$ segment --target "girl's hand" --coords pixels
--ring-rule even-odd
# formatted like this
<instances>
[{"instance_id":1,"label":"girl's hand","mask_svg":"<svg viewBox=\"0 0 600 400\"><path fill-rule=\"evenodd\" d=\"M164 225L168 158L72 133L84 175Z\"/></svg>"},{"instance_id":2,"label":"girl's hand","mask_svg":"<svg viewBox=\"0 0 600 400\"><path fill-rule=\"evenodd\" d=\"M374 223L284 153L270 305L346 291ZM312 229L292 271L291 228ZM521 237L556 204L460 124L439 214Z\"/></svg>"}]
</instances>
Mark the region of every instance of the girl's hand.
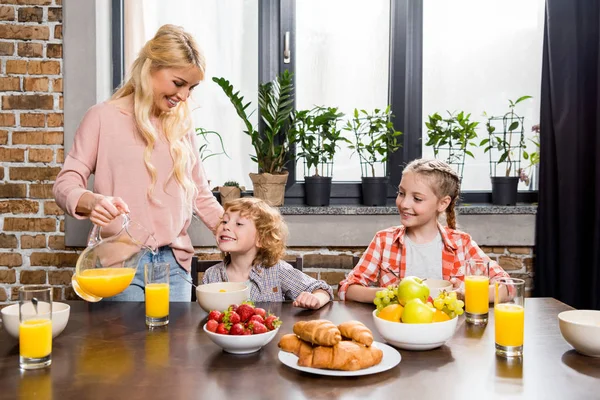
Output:
<instances>
[{"instance_id":1,"label":"girl's hand","mask_svg":"<svg viewBox=\"0 0 600 400\"><path fill-rule=\"evenodd\" d=\"M317 309L321 307L320 301L318 297L311 293L307 292L301 292L298 296L293 303L293 306L303 308L313 309Z\"/></svg>"},{"instance_id":2,"label":"girl's hand","mask_svg":"<svg viewBox=\"0 0 600 400\"><path fill-rule=\"evenodd\" d=\"M130 213L129 208L125 202L119 197L113 197L94 194L94 198L91 205L91 212L89 218L93 223L102 227L107 226L110 222L123 213Z\"/></svg>"},{"instance_id":3,"label":"girl's hand","mask_svg":"<svg viewBox=\"0 0 600 400\"><path fill-rule=\"evenodd\" d=\"M461 280L453 276L450 280L451 284L452 282L453 287L452 291L455 291L457 294L457 298L461 300L464 300L464 288Z\"/></svg>"}]
</instances>

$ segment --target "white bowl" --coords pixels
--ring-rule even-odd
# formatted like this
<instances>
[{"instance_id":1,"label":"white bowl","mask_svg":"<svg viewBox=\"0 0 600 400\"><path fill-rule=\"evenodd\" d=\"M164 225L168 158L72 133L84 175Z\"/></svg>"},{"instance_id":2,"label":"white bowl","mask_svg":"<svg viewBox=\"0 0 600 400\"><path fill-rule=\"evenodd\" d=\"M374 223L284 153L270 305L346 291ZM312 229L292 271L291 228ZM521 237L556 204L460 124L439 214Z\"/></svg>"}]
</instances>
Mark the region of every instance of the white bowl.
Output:
<instances>
[{"instance_id":1,"label":"white bowl","mask_svg":"<svg viewBox=\"0 0 600 400\"><path fill-rule=\"evenodd\" d=\"M204 311L209 312L213 310L223 311L233 304L240 304L244 301L249 299L250 293L250 287L242 282L220 282L200 285L196 288L196 293L197 301Z\"/></svg>"},{"instance_id":2,"label":"white bowl","mask_svg":"<svg viewBox=\"0 0 600 400\"><path fill-rule=\"evenodd\" d=\"M447 321L424 324L412 324L388 321L378 317L375 309L373 312L373 320L378 331L385 340L390 344L398 348L409 350L430 350L441 346L447 342L454 334L457 324L458 318L456 317Z\"/></svg>"},{"instance_id":3,"label":"white bowl","mask_svg":"<svg viewBox=\"0 0 600 400\"><path fill-rule=\"evenodd\" d=\"M592 310L571 310L558 313L560 331L564 339L580 353L592 357L600 357L600 311Z\"/></svg>"},{"instance_id":4,"label":"white bowl","mask_svg":"<svg viewBox=\"0 0 600 400\"><path fill-rule=\"evenodd\" d=\"M425 279L425 284L429 287L430 291L430 295L434 300L444 289L448 292L452 291L453 289L452 283L448 281L439 279Z\"/></svg>"},{"instance_id":5,"label":"white bowl","mask_svg":"<svg viewBox=\"0 0 600 400\"><path fill-rule=\"evenodd\" d=\"M64 329L67 325L70 313L70 307L68 304L59 302L52 302L52 333L53 337L57 337ZM3 324L5 329L12 337L19 338L19 306L17 303L1 309ZM40 302L38 305L38 311L43 313L48 305L47 303ZM27 304L24 308L25 312L34 314L33 304Z\"/></svg>"},{"instance_id":6,"label":"white bowl","mask_svg":"<svg viewBox=\"0 0 600 400\"><path fill-rule=\"evenodd\" d=\"M280 327L266 333L249 335L227 335L214 333L207 330L205 324L203 328L213 342L227 352L234 354L247 354L259 351L264 346L268 344L276 335Z\"/></svg>"}]
</instances>

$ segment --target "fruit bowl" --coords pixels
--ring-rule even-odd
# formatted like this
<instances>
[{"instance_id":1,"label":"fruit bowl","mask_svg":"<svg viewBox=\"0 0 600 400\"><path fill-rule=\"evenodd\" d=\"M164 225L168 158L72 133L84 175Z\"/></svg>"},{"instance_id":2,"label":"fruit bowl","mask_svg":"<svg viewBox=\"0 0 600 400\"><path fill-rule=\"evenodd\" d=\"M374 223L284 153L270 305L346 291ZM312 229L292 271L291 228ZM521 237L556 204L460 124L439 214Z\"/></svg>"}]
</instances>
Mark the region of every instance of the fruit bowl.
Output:
<instances>
[{"instance_id":1,"label":"fruit bowl","mask_svg":"<svg viewBox=\"0 0 600 400\"><path fill-rule=\"evenodd\" d=\"M214 283L199 285L196 289L197 302L204 311L209 312L212 310L224 310L233 304L240 304L248 299L250 295L250 287L242 282L217 282L219 283Z\"/></svg>"},{"instance_id":2,"label":"fruit bowl","mask_svg":"<svg viewBox=\"0 0 600 400\"><path fill-rule=\"evenodd\" d=\"M70 307L68 304L59 302L53 302L52 305L53 312L52 313L52 334L53 338L58 336L65 328L68 322L70 313ZM13 304L1 310L3 324L6 331L13 337L18 338L19 336L19 304ZM40 303L38 307L42 313L43 307L48 305L45 303ZM34 313L33 306L31 306L30 312ZM31 304L27 304L25 307L29 306Z\"/></svg>"},{"instance_id":3,"label":"fruit bowl","mask_svg":"<svg viewBox=\"0 0 600 400\"><path fill-rule=\"evenodd\" d=\"M377 330L386 341L393 346L401 349L412 350L430 350L441 346L447 342L453 335L457 326L458 316L447 321L419 324L412 324L388 321L378 317L376 314L377 310L373 310L373 319Z\"/></svg>"},{"instance_id":4,"label":"fruit bowl","mask_svg":"<svg viewBox=\"0 0 600 400\"><path fill-rule=\"evenodd\" d=\"M600 311L592 310L571 310L562 312L558 314L559 326L563 338L581 354L593 357L600 357Z\"/></svg>"},{"instance_id":5,"label":"fruit bowl","mask_svg":"<svg viewBox=\"0 0 600 400\"><path fill-rule=\"evenodd\" d=\"M249 335L227 335L214 333L206 329L206 323L203 328L210 339L212 341L226 352L234 354L247 354L256 352L269 343L277 334L279 327L273 330L265 333Z\"/></svg>"}]
</instances>

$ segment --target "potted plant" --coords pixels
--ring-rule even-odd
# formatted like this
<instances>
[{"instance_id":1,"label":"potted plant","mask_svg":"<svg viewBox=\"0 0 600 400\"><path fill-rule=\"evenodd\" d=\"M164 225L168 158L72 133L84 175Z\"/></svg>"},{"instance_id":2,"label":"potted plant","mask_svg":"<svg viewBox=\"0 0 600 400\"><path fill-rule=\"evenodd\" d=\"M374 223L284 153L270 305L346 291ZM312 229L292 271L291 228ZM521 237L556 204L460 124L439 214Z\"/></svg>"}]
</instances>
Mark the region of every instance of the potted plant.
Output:
<instances>
[{"instance_id":1,"label":"potted plant","mask_svg":"<svg viewBox=\"0 0 600 400\"><path fill-rule=\"evenodd\" d=\"M200 157L203 162L211 157L216 156L223 154L229 158L230 158L226 152L224 148L224 144L221 136L218 132L214 131L207 130L201 127L195 129L197 135L200 139L202 143L199 149L199 153ZM212 135L216 136L220 144L221 151L217 152L213 152L209 146L211 143L208 138ZM210 187L210 180L207 181Z\"/></svg>"},{"instance_id":2,"label":"potted plant","mask_svg":"<svg viewBox=\"0 0 600 400\"><path fill-rule=\"evenodd\" d=\"M241 197L241 193L243 189L236 181L226 181L223 185L219 187L220 198L221 200L221 204L224 204L230 201Z\"/></svg>"},{"instance_id":3,"label":"potted plant","mask_svg":"<svg viewBox=\"0 0 600 400\"><path fill-rule=\"evenodd\" d=\"M344 115L335 108L318 106L310 110L299 111L294 115L292 129L296 135L299 151L296 156L304 159L305 182L304 186L307 206L329 206L330 198L334 156L338 147L338 142L349 142L341 134L341 129L338 129L338 123Z\"/></svg>"},{"instance_id":4,"label":"potted plant","mask_svg":"<svg viewBox=\"0 0 600 400\"><path fill-rule=\"evenodd\" d=\"M375 206L385 206L387 198L387 188L389 179L387 175L386 166L389 154L402 147L397 138L403 133L395 130L391 121L391 109L388 105L385 110L377 109L370 113L364 110L355 109L353 117L343 129L353 133L354 139L349 147L358 154L361 166L362 184L362 200L364 205Z\"/></svg>"},{"instance_id":5,"label":"potted plant","mask_svg":"<svg viewBox=\"0 0 600 400\"><path fill-rule=\"evenodd\" d=\"M284 201L285 187L288 176L285 166L288 161L292 146L295 142L295 136L289 128L293 106L293 87L292 76L287 70L272 81L259 85L258 101L260 116L264 124L264 129L261 133L250 121L246 110L250 106L250 102L244 104L243 96L234 91L232 84L224 78L212 78L220 86L235 108L238 115L244 123L246 128L245 133L249 135L256 154L250 158L258 164L258 173L249 173L254 187L254 196L262 199L272 206L281 206Z\"/></svg>"},{"instance_id":6,"label":"potted plant","mask_svg":"<svg viewBox=\"0 0 600 400\"><path fill-rule=\"evenodd\" d=\"M529 186L529 190L537 190L539 183L539 176L540 148L539 134L540 132L540 125L539 124L532 126L532 132L535 132L535 137L528 140L535 145L535 151L528 153L524 152L524 159L529 160L529 165L521 169L520 180Z\"/></svg>"},{"instance_id":7,"label":"potted plant","mask_svg":"<svg viewBox=\"0 0 600 400\"><path fill-rule=\"evenodd\" d=\"M428 116L429 121L425 123L427 128L428 140L425 145L433 147L435 159L440 157L450 165L454 166L461 179L463 175L465 158L466 154L473 158L473 153L468 150L468 146L474 146L477 144L473 141L477 138L476 128L480 122L470 122L470 114L466 114L462 111L455 115L447 110L448 115L445 119L438 113Z\"/></svg>"},{"instance_id":8,"label":"potted plant","mask_svg":"<svg viewBox=\"0 0 600 400\"><path fill-rule=\"evenodd\" d=\"M492 203L496 205L516 205L517 197L517 189L521 171L520 165L521 157L528 159L528 155L525 151L525 143L523 123L525 119L515 113L515 106L523 101L531 98L531 96L522 96L515 101L509 100L509 111L502 116L495 117L491 116L487 119L486 126L488 134L488 138L481 141L480 146L485 146L484 151L490 153L490 175L492 183ZM497 126L501 130L496 130Z\"/></svg>"}]
</instances>

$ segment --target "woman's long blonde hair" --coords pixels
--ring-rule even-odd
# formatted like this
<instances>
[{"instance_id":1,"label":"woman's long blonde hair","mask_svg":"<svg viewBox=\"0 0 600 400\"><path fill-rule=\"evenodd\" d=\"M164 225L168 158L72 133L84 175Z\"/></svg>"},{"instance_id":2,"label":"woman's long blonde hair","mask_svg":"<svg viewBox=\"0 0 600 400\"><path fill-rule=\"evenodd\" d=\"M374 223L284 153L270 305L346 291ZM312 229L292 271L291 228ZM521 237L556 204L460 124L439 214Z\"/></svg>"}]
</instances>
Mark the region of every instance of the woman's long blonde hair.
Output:
<instances>
[{"instance_id":1,"label":"woman's long blonde hair","mask_svg":"<svg viewBox=\"0 0 600 400\"><path fill-rule=\"evenodd\" d=\"M146 144L144 155L144 162L151 179L151 185L148 189L147 195L152 202L157 176L156 168L151 164L151 156L159 134L150 119L154 105L153 90L151 78L151 72L164 68L181 68L198 67L203 81L205 70L205 58L192 36L180 27L172 25L163 25L157 32L154 37L145 44L132 66L129 79L113 94L112 99L118 99L133 94L134 98L134 114L138 130ZM165 136L169 144L170 152L174 164L168 180L174 177L179 185L184 189L186 204L191 211L193 207L193 202L197 193L197 189L188 172L196 161L195 152L190 141L185 138L193 128L190 112L187 102L182 101L170 112L160 114L159 118Z\"/></svg>"}]
</instances>

